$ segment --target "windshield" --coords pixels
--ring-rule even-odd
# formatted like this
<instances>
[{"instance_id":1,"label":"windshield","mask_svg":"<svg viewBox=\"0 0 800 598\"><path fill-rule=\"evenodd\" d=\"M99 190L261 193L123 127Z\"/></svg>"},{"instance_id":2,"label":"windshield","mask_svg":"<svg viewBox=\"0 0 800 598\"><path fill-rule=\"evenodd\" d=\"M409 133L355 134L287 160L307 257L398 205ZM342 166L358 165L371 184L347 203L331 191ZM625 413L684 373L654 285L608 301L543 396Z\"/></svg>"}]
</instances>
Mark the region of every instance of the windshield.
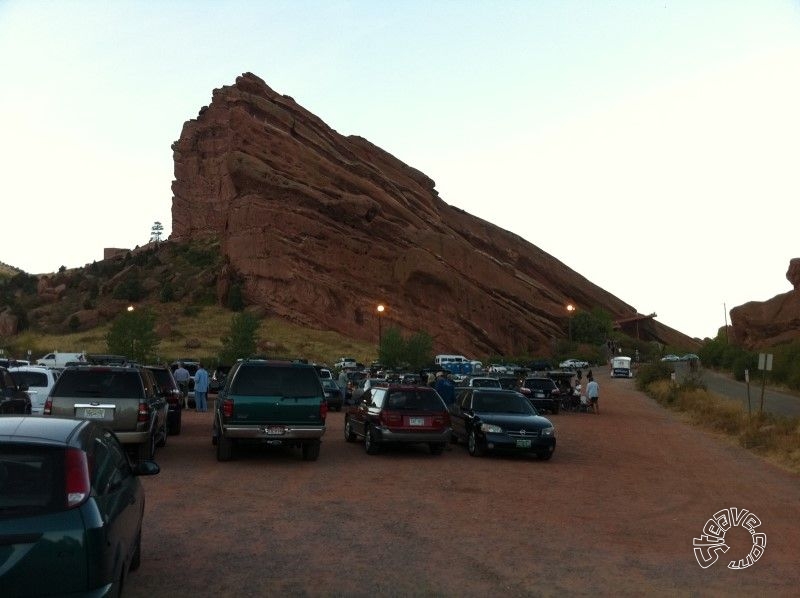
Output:
<instances>
[{"instance_id":1,"label":"windshield","mask_svg":"<svg viewBox=\"0 0 800 598\"><path fill-rule=\"evenodd\" d=\"M524 414L534 414L536 413L530 403L525 397L515 394L491 395L487 394L481 394L473 398L473 409L477 411L497 413Z\"/></svg>"}]
</instances>

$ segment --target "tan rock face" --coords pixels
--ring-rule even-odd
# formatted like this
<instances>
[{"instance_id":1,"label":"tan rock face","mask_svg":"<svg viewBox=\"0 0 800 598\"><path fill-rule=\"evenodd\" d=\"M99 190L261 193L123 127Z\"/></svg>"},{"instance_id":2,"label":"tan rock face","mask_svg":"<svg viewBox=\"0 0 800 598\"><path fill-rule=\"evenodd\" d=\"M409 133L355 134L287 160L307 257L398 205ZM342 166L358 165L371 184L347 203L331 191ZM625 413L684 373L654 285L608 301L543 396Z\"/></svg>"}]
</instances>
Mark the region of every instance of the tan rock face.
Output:
<instances>
[{"instance_id":1,"label":"tan rock face","mask_svg":"<svg viewBox=\"0 0 800 598\"><path fill-rule=\"evenodd\" d=\"M397 326L405 336L424 330L434 338L435 352L483 354L548 354L554 338L566 337L568 302L582 309L601 307L616 317L631 316L637 310L595 285L527 241L442 201L430 178L362 138L342 136L290 98L274 92L259 78L246 72L233 85L214 90L211 104L200 111L199 118L185 122L180 139L173 144L175 168L172 239L182 241L203 237L217 237L229 263L217 284L217 297L225 298L233 275L243 281L245 301L265 307L266 312L311 327L335 330L351 337L378 341L377 304L385 305L382 327ZM654 336L669 344L687 337L656 322Z\"/></svg>"},{"instance_id":2,"label":"tan rock face","mask_svg":"<svg viewBox=\"0 0 800 598\"><path fill-rule=\"evenodd\" d=\"M800 338L800 258L793 258L790 262L786 277L793 286L793 290L776 296L765 302L749 302L731 309L730 314L733 333L736 342L750 349L765 348Z\"/></svg>"}]
</instances>

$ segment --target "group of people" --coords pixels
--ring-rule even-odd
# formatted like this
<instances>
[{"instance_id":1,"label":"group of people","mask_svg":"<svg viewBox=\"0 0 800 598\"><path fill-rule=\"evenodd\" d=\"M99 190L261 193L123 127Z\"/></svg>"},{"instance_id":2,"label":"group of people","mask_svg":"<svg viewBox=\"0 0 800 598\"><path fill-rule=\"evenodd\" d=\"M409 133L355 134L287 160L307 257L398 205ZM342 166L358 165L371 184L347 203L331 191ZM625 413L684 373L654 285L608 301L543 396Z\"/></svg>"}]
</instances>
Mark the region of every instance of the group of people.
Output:
<instances>
[{"instance_id":1,"label":"group of people","mask_svg":"<svg viewBox=\"0 0 800 598\"><path fill-rule=\"evenodd\" d=\"M207 395L209 387L209 374L204 368L202 363L198 363L198 368L194 376L194 388L195 410L198 412L207 412ZM191 375L181 362L173 373L174 378L181 392L182 398L184 401L184 407L188 407L186 403L189 391L189 384Z\"/></svg>"},{"instance_id":2,"label":"group of people","mask_svg":"<svg viewBox=\"0 0 800 598\"><path fill-rule=\"evenodd\" d=\"M599 415L599 385L593 376L591 369L590 369L587 374L586 394L581 396L582 405L589 411ZM580 368L576 373L577 382L580 383L582 376Z\"/></svg>"}]
</instances>

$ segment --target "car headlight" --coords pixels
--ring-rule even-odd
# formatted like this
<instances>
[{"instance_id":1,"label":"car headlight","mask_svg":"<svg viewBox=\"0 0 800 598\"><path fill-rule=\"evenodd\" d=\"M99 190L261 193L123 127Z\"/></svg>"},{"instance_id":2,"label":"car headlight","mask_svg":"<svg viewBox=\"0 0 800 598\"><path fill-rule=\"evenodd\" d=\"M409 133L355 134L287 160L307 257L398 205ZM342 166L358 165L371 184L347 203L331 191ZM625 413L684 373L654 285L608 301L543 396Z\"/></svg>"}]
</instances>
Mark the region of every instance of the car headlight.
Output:
<instances>
[{"instance_id":1,"label":"car headlight","mask_svg":"<svg viewBox=\"0 0 800 598\"><path fill-rule=\"evenodd\" d=\"M503 429L499 426L491 424L486 423L482 423L480 427L481 431L485 433L502 433Z\"/></svg>"},{"instance_id":2,"label":"car headlight","mask_svg":"<svg viewBox=\"0 0 800 598\"><path fill-rule=\"evenodd\" d=\"M544 428L541 431L541 436L544 437L551 437L555 436L555 428L552 426Z\"/></svg>"}]
</instances>

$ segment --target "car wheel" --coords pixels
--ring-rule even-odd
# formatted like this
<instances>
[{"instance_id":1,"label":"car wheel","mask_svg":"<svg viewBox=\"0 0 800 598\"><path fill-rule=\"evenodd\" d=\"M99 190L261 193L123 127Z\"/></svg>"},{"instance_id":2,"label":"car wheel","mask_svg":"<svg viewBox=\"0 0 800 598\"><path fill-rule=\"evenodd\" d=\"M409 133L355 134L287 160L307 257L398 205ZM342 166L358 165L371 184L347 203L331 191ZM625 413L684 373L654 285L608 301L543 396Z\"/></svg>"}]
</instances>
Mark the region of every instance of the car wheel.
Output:
<instances>
[{"instance_id":1,"label":"car wheel","mask_svg":"<svg viewBox=\"0 0 800 598\"><path fill-rule=\"evenodd\" d=\"M162 427L162 431L158 440L156 446L161 447L166 446L167 442L168 430L167 421L165 420Z\"/></svg>"},{"instance_id":2,"label":"car wheel","mask_svg":"<svg viewBox=\"0 0 800 598\"><path fill-rule=\"evenodd\" d=\"M373 431L371 427L367 427L365 434L365 444L364 444L366 453L370 455L376 455L379 451L379 443L375 440Z\"/></svg>"},{"instance_id":3,"label":"car wheel","mask_svg":"<svg viewBox=\"0 0 800 598\"><path fill-rule=\"evenodd\" d=\"M140 566L141 562L141 530L140 528L137 538L133 555L132 556L129 569L133 571L137 570Z\"/></svg>"},{"instance_id":4,"label":"car wheel","mask_svg":"<svg viewBox=\"0 0 800 598\"><path fill-rule=\"evenodd\" d=\"M457 435L453 432L451 432L450 438L450 442L453 444L457 444L459 443L459 439Z\"/></svg>"},{"instance_id":5,"label":"car wheel","mask_svg":"<svg viewBox=\"0 0 800 598\"><path fill-rule=\"evenodd\" d=\"M444 451L447 443L430 443L429 448L432 455L441 455Z\"/></svg>"},{"instance_id":6,"label":"car wheel","mask_svg":"<svg viewBox=\"0 0 800 598\"><path fill-rule=\"evenodd\" d=\"M476 457L481 457L484 453L484 449L480 444L478 439L474 431L471 431L468 440L468 451L471 456Z\"/></svg>"},{"instance_id":7,"label":"car wheel","mask_svg":"<svg viewBox=\"0 0 800 598\"><path fill-rule=\"evenodd\" d=\"M548 450L537 451L537 457L541 460L550 460L553 454L553 452Z\"/></svg>"},{"instance_id":8,"label":"car wheel","mask_svg":"<svg viewBox=\"0 0 800 598\"><path fill-rule=\"evenodd\" d=\"M319 458L321 443L318 441L311 442L305 443L302 446L302 450L303 460L308 461L315 461Z\"/></svg>"},{"instance_id":9,"label":"car wheel","mask_svg":"<svg viewBox=\"0 0 800 598\"><path fill-rule=\"evenodd\" d=\"M216 452L217 460L221 462L231 460L233 451L232 441L223 435L221 434L217 439Z\"/></svg>"},{"instance_id":10,"label":"car wheel","mask_svg":"<svg viewBox=\"0 0 800 598\"><path fill-rule=\"evenodd\" d=\"M140 444L138 448L138 452L137 456L139 460L152 460L154 456L155 452L155 436L152 432L148 437L146 441Z\"/></svg>"},{"instance_id":11,"label":"car wheel","mask_svg":"<svg viewBox=\"0 0 800 598\"><path fill-rule=\"evenodd\" d=\"M169 429L169 433L172 435L180 435L181 431L182 423L182 410L178 409L176 413L176 416Z\"/></svg>"},{"instance_id":12,"label":"car wheel","mask_svg":"<svg viewBox=\"0 0 800 598\"><path fill-rule=\"evenodd\" d=\"M356 439L356 434L353 432L350 419L349 417L346 417L344 424L344 437L347 442L354 442Z\"/></svg>"}]
</instances>

